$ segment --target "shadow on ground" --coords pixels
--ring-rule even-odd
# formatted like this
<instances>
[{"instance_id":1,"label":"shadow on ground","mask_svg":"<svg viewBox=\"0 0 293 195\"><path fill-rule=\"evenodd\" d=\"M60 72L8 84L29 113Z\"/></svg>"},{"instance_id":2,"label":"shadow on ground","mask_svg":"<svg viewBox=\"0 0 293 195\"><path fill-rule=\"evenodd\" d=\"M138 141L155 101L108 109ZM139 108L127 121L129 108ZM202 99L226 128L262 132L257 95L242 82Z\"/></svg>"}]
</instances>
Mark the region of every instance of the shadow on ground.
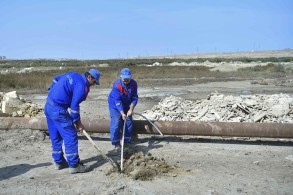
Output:
<instances>
[{"instance_id":1,"label":"shadow on ground","mask_svg":"<svg viewBox=\"0 0 293 195\"><path fill-rule=\"evenodd\" d=\"M46 163L40 163L35 165L25 164L20 164L8 166L0 168L0 181L10 179L10 178L18 176L23 174L35 168L44 167L52 165L53 164L48 162Z\"/></svg>"}]
</instances>

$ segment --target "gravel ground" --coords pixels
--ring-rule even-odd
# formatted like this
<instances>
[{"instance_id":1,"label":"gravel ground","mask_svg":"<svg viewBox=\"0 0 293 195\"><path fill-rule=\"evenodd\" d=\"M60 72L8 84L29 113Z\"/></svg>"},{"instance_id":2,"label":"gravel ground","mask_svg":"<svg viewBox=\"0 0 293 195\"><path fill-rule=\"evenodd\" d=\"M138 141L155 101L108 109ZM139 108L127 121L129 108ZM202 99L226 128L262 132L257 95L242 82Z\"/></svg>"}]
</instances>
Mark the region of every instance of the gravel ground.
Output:
<instances>
[{"instance_id":1,"label":"gravel ground","mask_svg":"<svg viewBox=\"0 0 293 195\"><path fill-rule=\"evenodd\" d=\"M48 134L42 131L26 129L12 129L10 130L0 130L0 153L1 157L0 166L0 194L127 194L156 194L263 194L293 194L293 139L242 138L185 136L168 136L162 137L146 135L138 135L130 149L126 152L125 173L116 172L112 165L102 157L85 136L79 134L79 153L82 160L91 166L91 171L83 174L69 174L68 169L55 170L51 159L51 144ZM293 88L270 85L252 85L250 80L245 81L213 82L190 85L162 86L139 89L140 100L135 111L140 113L151 108L158 103L160 99L172 95L178 96L188 99L200 99L205 98L211 93L217 91L226 95L257 94L269 94L284 93L293 94ZM110 89L93 88L87 100L81 104L81 117L90 119L103 118L109 118L106 99ZM120 163L120 153L114 153L108 134L90 134L94 141L101 150L118 164ZM23 97L42 106L45 102L46 94L28 94Z\"/></svg>"},{"instance_id":2,"label":"gravel ground","mask_svg":"<svg viewBox=\"0 0 293 195\"><path fill-rule=\"evenodd\" d=\"M172 169L166 172L158 172L152 177L145 180L140 176L135 178L128 174L121 174L117 172L108 173L113 169L111 164L103 159L87 139L81 135L79 142L80 155L83 161L91 166L91 172L73 175L69 174L67 169L56 171L51 161L50 139L44 132L28 130L18 130L0 131L1 142L0 146L2 159L0 163L0 183L1 189L0 194L63 194L67 193L74 194L293 194L293 145L292 140L270 139L221 138L215 137L168 136L164 138L140 135L132 147L134 152L151 153L152 156L164 161ZM93 134L92 137L100 149L115 161L119 161L121 155L113 153L109 141L108 135Z\"/></svg>"}]
</instances>

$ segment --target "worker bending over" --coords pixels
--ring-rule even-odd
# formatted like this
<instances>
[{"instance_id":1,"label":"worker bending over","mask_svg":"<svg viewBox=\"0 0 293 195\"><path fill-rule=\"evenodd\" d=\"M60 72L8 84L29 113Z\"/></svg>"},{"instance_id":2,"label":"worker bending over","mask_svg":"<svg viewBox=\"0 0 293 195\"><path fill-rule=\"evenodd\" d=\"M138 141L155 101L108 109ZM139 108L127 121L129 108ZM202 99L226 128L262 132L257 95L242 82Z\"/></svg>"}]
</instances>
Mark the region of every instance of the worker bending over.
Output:
<instances>
[{"instance_id":1,"label":"worker bending over","mask_svg":"<svg viewBox=\"0 0 293 195\"><path fill-rule=\"evenodd\" d=\"M52 145L52 156L54 160L55 169L59 170L68 167L70 173L80 173L89 171L89 167L83 164L80 160L78 153L78 140L77 131L83 132L84 127L81 121L80 112L80 103L86 99L90 90L90 86L99 85L100 72L95 69L91 69L83 75L76 72L68 72L54 77L52 84L49 88L49 92L44 109ZM64 143L66 158L64 157L62 145Z\"/></svg>"}]
</instances>

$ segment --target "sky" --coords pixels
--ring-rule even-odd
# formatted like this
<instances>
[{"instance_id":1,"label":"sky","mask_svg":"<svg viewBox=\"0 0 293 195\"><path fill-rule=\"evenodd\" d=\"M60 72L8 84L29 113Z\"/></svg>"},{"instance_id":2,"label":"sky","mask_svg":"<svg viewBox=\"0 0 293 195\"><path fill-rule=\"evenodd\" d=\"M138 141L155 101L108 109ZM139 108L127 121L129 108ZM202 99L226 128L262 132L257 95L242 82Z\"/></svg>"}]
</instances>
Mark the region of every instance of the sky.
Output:
<instances>
[{"instance_id":1,"label":"sky","mask_svg":"<svg viewBox=\"0 0 293 195\"><path fill-rule=\"evenodd\" d=\"M148 56L201 53L226 52L293 49L293 0L170 0L150 0L144 1L134 0L9 0L0 0L0 56L4 56L8 59L33 59L42 58L59 59L63 58L74 59L103 59L124 58Z\"/></svg>"}]
</instances>

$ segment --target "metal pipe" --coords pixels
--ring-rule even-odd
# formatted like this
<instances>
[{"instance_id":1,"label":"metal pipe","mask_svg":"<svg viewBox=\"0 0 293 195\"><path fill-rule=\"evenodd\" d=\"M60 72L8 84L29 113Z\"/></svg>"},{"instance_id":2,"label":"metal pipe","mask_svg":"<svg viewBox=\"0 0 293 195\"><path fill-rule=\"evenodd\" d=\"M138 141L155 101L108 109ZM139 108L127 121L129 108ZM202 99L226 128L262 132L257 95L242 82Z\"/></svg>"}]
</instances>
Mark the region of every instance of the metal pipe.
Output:
<instances>
[{"instance_id":1,"label":"metal pipe","mask_svg":"<svg viewBox=\"0 0 293 195\"><path fill-rule=\"evenodd\" d=\"M153 123L159 128L160 128L161 132L167 135L189 135L212 136L220 136L243 137L257 137L280 138L293 138L293 123L248 123L226 122L213 122L191 121L157 121ZM47 130L46 118L32 118L0 117L0 129L14 129L23 128L30 129ZM110 120L106 119L92 120L86 119L81 120L88 132L109 133ZM157 134L156 130L148 121L144 120L134 120L134 133L141 134Z\"/></svg>"},{"instance_id":2,"label":"metal pipe","mask_svg":"<svg viewBox=\"0 0 293 195\"><path fill-rule=\"evenodd\" d=\"M159 129L153 124L153 122L148 119L148 118L141 114L137 113L132 113L138 115L144 118L148 121L151 123L149 124L152 124L155 129L159 132L162 137L163 135Z\"/></svg>"}]
</instances>

